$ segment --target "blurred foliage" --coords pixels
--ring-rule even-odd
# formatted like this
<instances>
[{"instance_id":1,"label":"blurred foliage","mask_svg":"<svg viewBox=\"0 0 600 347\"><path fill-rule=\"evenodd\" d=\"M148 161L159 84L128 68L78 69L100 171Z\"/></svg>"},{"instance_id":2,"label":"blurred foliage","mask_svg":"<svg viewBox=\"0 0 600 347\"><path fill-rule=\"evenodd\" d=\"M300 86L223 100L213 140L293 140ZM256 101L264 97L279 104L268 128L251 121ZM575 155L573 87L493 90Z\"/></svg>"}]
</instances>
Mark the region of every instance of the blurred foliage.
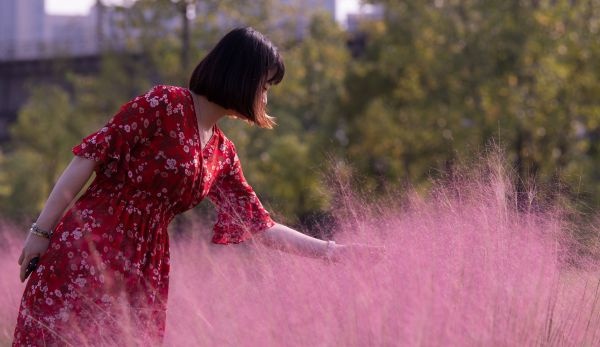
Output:
<instances>
[{"instance_id":1,"label":"blurred foliage","mask_svg":"<svg viewBox=\"0 0 600 347\"><path fill-rule=\"evenodd\" d=\"M58 86L42 86L31 87L31 98L22 108L19 113L17 122L12 125L10 129L11 136L14 140L6 154L1 159L0 164L2 168L0 179L0 204L2 212L16 219L24 218L31 215L36 211L40 211L54 184L71 158L70 147L80 139L82 127L86 119L76 117L68 94Z\"/></svg>"},{"instance_id":2,"label":"blurred foliage","mask_svg":"<svg viewBox=\"0 0 600 347\"><path fill-rule=\"evenodd\" d=\"M286 76L282 84L271 89L269 110L279 124L272 132L228 119L219 124L237 146L246 176L270 211L282 222L296 223L331 208L336 199L322 175L341 161L356 172L361 189L379 193L402 186L408 182L426 190L430 177L450 173L457 161L477 155L492 141L503 147L520 176L533 176L543 185L554 187L594 208L600 203L600 173L594 169L600 162L600 98L600 43L597 39L600 22L600 0L577 1L555 0L489 0L369 1L385 7L383 18L361 21L358 33L347 33L327 13L298 14L307 8L274 0L257 0L254 7L240 6L238 1L202 1L193 18L185 7L195 1L139 0L130 8L120 8L119 29L129 37L127 53L112 49L108 38L100 72L95 76L67 75L74 91L71 100L55 86L32 94L30 102L23 108L13 131L14 140L0 158L0 204L8 216L40 209L51 186L69 159L70 149L82 137L102 125L121 104L158 83L186 86L193 67L215 43L234 26L251 25L266 34L282 51L286 64ZM172 29L174 20L190 30ZM205 214L207 209L200 207L196 212Z\"/></svg>"},{"instance_id":3,"label":"blurred foliage","mask_svg":"<svg viewBox=\"0 0 600 347\"><path fill-rule=\"evenodd\" d=\"M349 101L344 107L353 114L352 138L357 140L349 145L348 153L374 187L409 179L417 183L438 172L448 172L457 158L475 155L493 139L506 149L520 177L534 176L540 183L562 188L562 193L571 194L597 207L600 185L592 163L597 162L598 102L594 92L598 89L598 43L596 39L600 17L600 1L520 1L516 0L464 1L437 0L417 2L373 1L387 6L383 21L368 22L362 27L367 37L365 50L354 62L347 74Z\"/></svg>"}]
</instances>

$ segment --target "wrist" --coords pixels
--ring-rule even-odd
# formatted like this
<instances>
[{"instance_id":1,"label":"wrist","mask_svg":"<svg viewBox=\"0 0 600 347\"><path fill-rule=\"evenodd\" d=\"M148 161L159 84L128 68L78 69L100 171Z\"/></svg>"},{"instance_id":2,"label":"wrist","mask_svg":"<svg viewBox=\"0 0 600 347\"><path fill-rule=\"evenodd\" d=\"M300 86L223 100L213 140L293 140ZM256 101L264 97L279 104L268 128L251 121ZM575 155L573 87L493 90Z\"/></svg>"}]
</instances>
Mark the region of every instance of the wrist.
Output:
<instances>
[{"instance_id":1,"label":"wrist","mask_svg":"<svg viewBox=\"0 0 600 347\"><path fill-rule=\"evenodd\" d=\"M38 226L37 223L34 222L30 228L30 233L34 234L34 235L50 239L52 235L52 231L50 230L43 229Z\"/></svg>"},{"instance_id":2,"label":"wrist","mask_svg":"<svg viewBox=\"0 0 600 347\"><path fill-rule=\"evenodd\" d=\"M40 217L32 224L34 224L39 228L46 231L52 231L54 223L45 218Z\"/></svg>"}]
</instances>

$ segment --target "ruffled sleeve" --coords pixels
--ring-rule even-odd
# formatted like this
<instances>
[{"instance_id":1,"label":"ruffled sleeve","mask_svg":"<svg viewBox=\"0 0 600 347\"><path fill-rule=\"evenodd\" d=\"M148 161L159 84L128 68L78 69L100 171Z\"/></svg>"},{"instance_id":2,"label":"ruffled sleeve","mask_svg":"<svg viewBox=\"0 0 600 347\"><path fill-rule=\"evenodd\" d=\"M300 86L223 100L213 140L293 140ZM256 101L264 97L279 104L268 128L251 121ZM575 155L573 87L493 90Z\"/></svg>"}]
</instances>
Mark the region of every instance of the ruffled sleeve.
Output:
<instances>
[{"instance_id":1,"label":"ruffled sleeve","mask_svg":"<svg viewBox=\"0 0 600 347\"><path fill-rule=\"evenodd\" d=\"M236 152L234 144L230 143L229 156L231 165L223 170L221 177L213 184L208 194L209 199L212 201L216 208L217 214L217 220L213 228L214 234L211 242L221 244L239 243L275 225L268 212L262 205L255 192L245 179L242 170L241 164Z\"/></svg>"},{"instance_id":2,"label":"ruffled sleeve","mask_svg":"<svg viewBox=\"0 0 600 347\"><path fill-rule=\"evenodd\" d=\"M166 89L162 86L155 86L143 95L138 96L121 106L118 112L100 129L82 139L80 143L72 148L72 154L98 162L97 169L102 171L108 176L117 171L122 163L129 160L130 153L136 144L148 142L160 127L163 101L167 98Z\"/></svg>"}]
</instances>

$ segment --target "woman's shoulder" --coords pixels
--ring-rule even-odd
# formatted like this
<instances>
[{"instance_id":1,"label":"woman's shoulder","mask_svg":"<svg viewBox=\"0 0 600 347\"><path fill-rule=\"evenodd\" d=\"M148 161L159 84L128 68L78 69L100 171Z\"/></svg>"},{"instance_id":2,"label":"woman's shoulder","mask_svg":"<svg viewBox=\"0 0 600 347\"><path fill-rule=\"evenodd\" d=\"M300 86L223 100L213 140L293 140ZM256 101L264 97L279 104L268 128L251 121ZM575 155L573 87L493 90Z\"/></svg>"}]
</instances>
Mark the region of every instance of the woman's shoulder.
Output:
<instances>
[{"instance_id":1,"label":"woman's shoulder","mask_svg":"<svg viewBox=\"0 0 600 347\"><path fill-rule=\"evenodd\" d=\"M180 86L169 85L163 84L157 84L148 90L146 95L158 97L165 100L169 102L178 101L184 98L189 101L191 101L191 96L188 89Z\"/></svg>"},{"instance_id":2,"label":"woman's shoulder","mask_svg":"<svg viewBox=\"0 0 600 347\"><path fill-rule=\"evenodd\" d=\"M183 116L192 103L194 102L188 89L183 87L163 84L157 84L148 90L144 96L147 102L153 107L160 106L167 116L171 116L178 115Z\"/></svg>"},{"instance_id":3,"label":"woman's shoulder","mask_svg":"<svg viewBox=\"0 0 600 347\"><path fill-rule=\"evenodd\" d=\"M160 91L171 93L178 93L180 94L184 93L188 93L188 89L181 86L170 85L166 84L157 84L150 89Z\"/></svg>"}]
</instances>

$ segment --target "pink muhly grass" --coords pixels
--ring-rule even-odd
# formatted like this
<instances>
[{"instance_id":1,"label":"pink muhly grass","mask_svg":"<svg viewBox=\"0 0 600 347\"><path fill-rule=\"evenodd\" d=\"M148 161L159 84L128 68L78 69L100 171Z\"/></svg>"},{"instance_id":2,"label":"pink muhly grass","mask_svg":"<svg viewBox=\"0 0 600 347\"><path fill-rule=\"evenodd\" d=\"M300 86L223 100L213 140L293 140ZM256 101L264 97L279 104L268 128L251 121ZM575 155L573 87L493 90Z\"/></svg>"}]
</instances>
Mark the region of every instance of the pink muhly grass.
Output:
<instances>
[{"instance_id":1,"label":"pink muhly grass","mask_svg":"<svg viewBox=\"0 0 600 347\"><path fill-rule=\"evenodd\" d=\"M484 165L436 182L428 195L410 192L401 196L391 194L384 200L367 204L341 184L338 194L337 225L333 238L339 243L365 243L386 246L386 257L375 264L367 259L353 258L334 264L272 250L253 240L229 247L209 243L211 225L197 220L185 235L171 238L171 275L165 346L479 346L600 346L600 292L597 261L592 258L582 258L574 251L573 226L561 208L542 205L534 192L517 192L512 179L498 158L491 157ZM22 245L15 228L5 228L2 257L7 270L0 273L0 343L11 341L19 302L24 285L19 282L16 262ZM138 337L124 322L122 331L132 337L132 346Z\"/></svg>"}]
</instances>

